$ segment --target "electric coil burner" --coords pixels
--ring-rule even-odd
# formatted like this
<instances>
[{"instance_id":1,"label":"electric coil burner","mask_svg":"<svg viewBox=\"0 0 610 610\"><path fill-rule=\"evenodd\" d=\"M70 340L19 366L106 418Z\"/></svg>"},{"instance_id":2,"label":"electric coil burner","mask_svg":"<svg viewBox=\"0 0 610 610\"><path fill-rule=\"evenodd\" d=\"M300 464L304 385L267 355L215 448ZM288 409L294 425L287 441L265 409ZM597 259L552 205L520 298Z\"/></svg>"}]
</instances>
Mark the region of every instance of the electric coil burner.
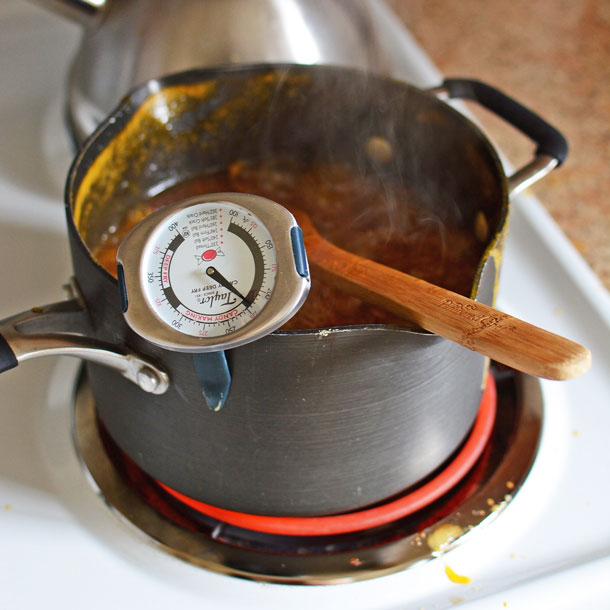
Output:
<instances>
[{"instance_id":1,"label":"electric coil burner","mask_svg":"<svg viewBox=\"0 0 610 610\"><path fill-rule=\"evenodd\" d=\"M203 505L166 488L141 471L116 445L97 418L86 376L82 374L76 390L73 413L74 436L78 451L95 484L111 508L130 521L162 549L191 563L215 571L260 581L302 584L331 584L367 579L402 570L415 563L430 559L462 542L470 532L494 520L518 492L529 471L537 452L542 420L542 403L539 381L505 368L494 367L473 429L464 443L449 460L416 487L376 506L349 514L306 518L283 518L246 515Z\"/></svg>"}]
</instances>

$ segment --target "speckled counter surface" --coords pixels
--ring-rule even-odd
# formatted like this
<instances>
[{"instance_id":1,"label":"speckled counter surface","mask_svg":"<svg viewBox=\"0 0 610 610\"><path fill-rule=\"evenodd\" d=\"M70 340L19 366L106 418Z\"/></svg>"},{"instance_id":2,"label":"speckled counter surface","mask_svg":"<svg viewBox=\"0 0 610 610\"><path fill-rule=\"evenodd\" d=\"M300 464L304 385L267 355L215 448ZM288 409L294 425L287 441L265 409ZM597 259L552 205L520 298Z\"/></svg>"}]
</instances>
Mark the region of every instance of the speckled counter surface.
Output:
<instances>
[{"instance_id":1,"label":"speckled counter surface","mask_svg":"<svg viewBox=\"0 0 610 610\"><path fill-rule=\"evenodd\" d=\"M565 164L531 188L607 288L610 286L610 0L546 0L539 2L521 0L481 2L477 0L386 0L445 75L477 78L500 88L537 112L562 131L570 144L570 154ZM511 162L518 166L530 157L532 149L525 139L495 118L482 113L481 120Z\"/></svg>"}]
</instances>

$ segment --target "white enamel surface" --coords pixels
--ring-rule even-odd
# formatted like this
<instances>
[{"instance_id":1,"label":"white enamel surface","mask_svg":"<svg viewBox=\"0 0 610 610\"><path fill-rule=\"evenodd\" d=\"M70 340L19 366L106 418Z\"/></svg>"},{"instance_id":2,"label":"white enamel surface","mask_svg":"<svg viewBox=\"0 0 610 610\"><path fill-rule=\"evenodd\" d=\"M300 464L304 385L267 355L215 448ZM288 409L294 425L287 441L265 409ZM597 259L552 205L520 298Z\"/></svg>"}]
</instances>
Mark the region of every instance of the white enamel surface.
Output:
<instances>
[{"instance_id":1,"label":"white enamel surface","mask_svg":"<svg viewBox=\"0 0 610 610\"><path fill-rule=\"evenodd\" d=\"M357 584L326 587L296 587L259 584L209 573L184 563L154 548L127 524L119 520L93 491L72 449L68 408L77 362L69 359L32 361L0 376L0 605L4 608L143 608L284 609L338 608L388 610L453 608L510 608L595 609L608 607L610 598L610 505L608 431L610 427L610 301L607 294L536 200L521 196L514 202L502 276L499 307L589 346L595 359L592 370L584 376L567 382L543 382L545 420L539 456L523 489L500 517L443 558L416 566L407 572ZM78 28L19 0L5 0L0 6L0 118L0 240L1 316L63 297L60 287L71 273L63 215L62 185L71 155L61 120L65 67L79 37ZM473 580L468 586L455 584L445 575L444 564ZM418 85L437 76L420 63L415 69Z\"/></svg>"}]
</instances>

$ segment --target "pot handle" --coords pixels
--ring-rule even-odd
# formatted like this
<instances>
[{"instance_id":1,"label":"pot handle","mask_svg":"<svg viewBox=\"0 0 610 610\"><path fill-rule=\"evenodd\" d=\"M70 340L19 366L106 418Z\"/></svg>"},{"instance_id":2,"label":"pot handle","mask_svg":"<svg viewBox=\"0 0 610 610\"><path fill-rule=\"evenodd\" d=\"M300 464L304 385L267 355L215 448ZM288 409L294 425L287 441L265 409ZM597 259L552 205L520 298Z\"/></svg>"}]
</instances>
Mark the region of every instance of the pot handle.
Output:
<instances>
[{"instance_id":1,"label":"pot handle","mask_svg":"<svg viewBox=\"0 0 610 610\"><path fill-rule=\"evenodd\" d=\"M52 355L65 355L77 357L113 368L145 391L155 394L162 394L169 388L169 376L150 362L117 346L88 337L84 332L87 328L87 314L76 297L68 300L41 307L37 307L0 321L0 373L15 367L23 361L38 357Z\"/></svg>"},{"instance_id":2,"label":"pot handle","mask_svg":"<svg viewBox=\"0 0 610 610\"><path fill-rule=\"evenodd\" d=\"M442 86L429 90L441 98L456 98L474 101L493 112L520 131L537 144L535 158L508 178L509 191L511 195L520 192L543 177L556 167L562 164L568 154L568 144L562 134L538 115L501 91L485 83L471 79L448 78L444 80Z\"/></svg>"}]
</instances>

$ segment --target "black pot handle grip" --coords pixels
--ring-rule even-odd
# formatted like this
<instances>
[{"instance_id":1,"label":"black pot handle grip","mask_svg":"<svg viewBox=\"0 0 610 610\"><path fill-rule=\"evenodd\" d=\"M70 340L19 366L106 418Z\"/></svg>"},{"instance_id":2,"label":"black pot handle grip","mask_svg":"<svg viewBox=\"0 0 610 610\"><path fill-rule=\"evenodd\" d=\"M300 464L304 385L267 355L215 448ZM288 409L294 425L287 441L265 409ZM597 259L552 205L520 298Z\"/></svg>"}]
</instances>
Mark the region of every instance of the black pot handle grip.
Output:
<instances>
[{"instance_id":1,"label":"black pot handle grip","mask_svg":"<svg viewBox=\"0 0 610 610\"><path fill-rule=\"evenodd\" d=\"M0 334L0 373L1 373L16 367L18 365L18 361L13 351L4 336Z\"/></svg>"},{"instance_id":2,"label":"black pot handle grip","mask_svg":"<svg viewBox=\"0 0 610 610\"><path fill-rule=\"evenodd\" d=\"M568 152L568 145L563 135L556 129L535 113L498 89L480 81L471 79L449 78L443 82L442 88L446 90L450 98L457 98L475 101L496 114L518 129L537 144L536 155L547 155L557 160L557 166L564 162Z\"/></svg>"}]
</instances>

